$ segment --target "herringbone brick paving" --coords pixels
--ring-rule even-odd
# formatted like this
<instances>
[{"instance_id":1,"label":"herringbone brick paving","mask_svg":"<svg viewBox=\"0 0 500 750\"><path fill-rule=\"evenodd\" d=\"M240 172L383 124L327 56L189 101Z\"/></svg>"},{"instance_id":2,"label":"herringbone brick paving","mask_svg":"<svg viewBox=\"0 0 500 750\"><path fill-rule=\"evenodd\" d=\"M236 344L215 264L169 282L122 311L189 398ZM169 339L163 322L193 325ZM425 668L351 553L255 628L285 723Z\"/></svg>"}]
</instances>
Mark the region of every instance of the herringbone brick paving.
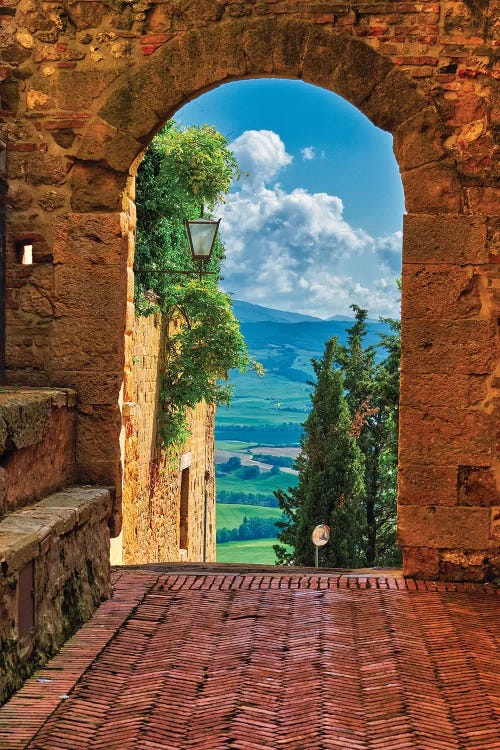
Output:
<instances>
[{"instance_id":1,"label":"herringbone brick paving","mask_svg":"<svg viewBox=\"0 0 500 750\"><path fill-rule=\"evenodd\" d=\"M146 568L142 570L120 570L114 574L114 595L42 671L30 680L0 711L0 750L500 750L500 598L493 586L407 581L399 577L265 573L175 573Z\"/></svg>"}]
</instances>

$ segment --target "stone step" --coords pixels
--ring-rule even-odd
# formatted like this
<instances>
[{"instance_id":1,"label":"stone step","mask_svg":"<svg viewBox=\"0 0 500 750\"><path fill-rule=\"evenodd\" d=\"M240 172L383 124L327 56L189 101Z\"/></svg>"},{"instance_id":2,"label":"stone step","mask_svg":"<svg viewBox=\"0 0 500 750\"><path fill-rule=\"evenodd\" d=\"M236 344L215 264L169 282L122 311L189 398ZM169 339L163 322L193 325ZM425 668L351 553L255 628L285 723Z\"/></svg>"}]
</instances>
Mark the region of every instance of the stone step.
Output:
<instances>
[{"instance_id":1,"label":"stone step","mask_svg":"<svg viewBox=\"0 0 500 750\"><path fill-rule=\"evenodd\" d=\"M9 514L0 521L0 561L3 576L19 569L22 565L44 553L54 537L62 537L88 521L99 521L109 515L111 506L111 489L89 485L70 487L52 494L38 502Z\"/></svg>"}]
</instances>

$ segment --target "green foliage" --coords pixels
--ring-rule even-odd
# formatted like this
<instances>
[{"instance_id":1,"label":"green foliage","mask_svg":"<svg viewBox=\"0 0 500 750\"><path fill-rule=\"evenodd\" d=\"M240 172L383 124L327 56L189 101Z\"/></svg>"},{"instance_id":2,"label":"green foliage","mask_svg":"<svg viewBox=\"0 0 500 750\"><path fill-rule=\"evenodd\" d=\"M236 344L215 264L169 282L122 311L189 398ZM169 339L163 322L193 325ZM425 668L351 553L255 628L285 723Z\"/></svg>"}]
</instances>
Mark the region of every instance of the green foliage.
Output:
<instances>
[{"instance_id":1,"label":"green foliage","mask_svg":"<svg viewBox=\"0 0 500 750\"><path fill-rule=\"evenodd\" d=\"M276 507L265 507L254 505L239 504L235 505L221 504L217 503L216 508L216 524L218 531L224 527L229 529L240 526L243 521L244 517L251 518L257 517L262 518L268 518L275 521L281 519L281 511Z\"/></svg>"},{"instance_id":2,"label":"green foliage","mask_svg":"<svg viewBox=\"0 0 500 750\"><path fill-rule=\"evenodd\" d=\"M381 335L379 346L385 350L386 358L377 365L375 361L376 347L364 345L367 334L367 311L353 305L355 323L348 331L347 346L337 346L336 361L344 375L354 432L364 458L365 474L365 490L363 499L366 521L366 557L368 565L387 565L400 563L400 554L396 544L397 458L397 444L400 358L400 322L389 319L384 320L390 327L390 331Z\"/></svg>"},{"instance_id":3,"label":"green foliage","mask_svg":"<svg viewBox=\"0 0 500 750\"><path fill-rule=\"evenodd\" d=\"M241 469L238 473L239 477L245 480L250 480L256 478L260 475L260 470L259 466L246 466Z\"/></svg>"},{"instance_id":4,"label":"green foliage","mask_svg":"<svg viewBox=\"0 0 500 750\"><path fill-rule=\"evenodd\" d=\"M235 471L241 467L241 458L236 456L230 456L226 462L218 465L217 469L222 472L231 472Z\"/></svg>"},{"instance_id":5,"label":"green foliage","mask_svg":"<svg viewBox=\"0 0 500 750\"><path fill-rule=\"evenodd\" d=\"M377 363L377 346L365 344L367 333L367 311L353 305L355 320L344 346L335 339L328 341L322 362L312 361L317 378L311 414L305 424L305 435L296 465L299 470L299 486L285 491L279 490L275 493L280 507L286 514L286 522L281 525L279 540L292 548L276 545L275 549L280 563L312 564L313 549L310 539L312 529L319 523L327 523L332 529L331 542L319 552L322 565L393 565L401 563L396 539L397 455L400 349L400 322L388 319L384 321L389 327L389 331L381 335L379 346L385 353L385 358ZM343 483L349 486L348 474L358 491L349 493L342 489ZM356 498L349 506L345 500L348 496ZM328 431L328 421L336 428Z\"/></svg>"},{"instance_id":6,"label":"green foliage","mask_svg":"<svg viewBox=\"0 0 500 750\"><path fill-rule=\"evenodd\" d=\"M224 527L216 531L216 540L217 544L233 541L244 541L252 539L257 539L270 538L276 535L277 527L277 523L276 519L257 516L248 517L244 516L241 524L237 527L230 529Z\"/></svg>"},{"instance_id":7,"label":"green foliage","mask_svg":"<svg viewBox=\"0 0 500 750\"><path fill-rule=\"evenodd\" d=\"M323 359L311 360L317 380L311 397L312 409L305 423L300 453L296 463L299 474L299 482L297 487L275 493L287 519L277 524L281 529L278 535L281 544L274 547L279 562L306 565L314 565L314 550L311 540L311 533L316 524L325 523L331 527L332 537L322 556L322 563L330 567L351 567L363 564L363 533L364 527L361 502L364 490L362 457L356 440L351 431L351 419L344 391L345 385L342 373L333 366L337 343L335 338L326 343Z\"/></svg>"},{"instance_id":8,"label":"green foliage","mask_svg":"<svg viewBox=\"0 0 500 750\"><path fill-rule=\"evenodd\" d=\"M260 462L270 464L274 466L281 467L292 467L294 460L291 456L281 456L266 454L257 453L253 453L253 459Z\"/></svg>"},{"instance_id":9,"label":"green foliage","mask_svg":"<svg viewBox=\"0 0 500 750\"><path fill-rule=\"evenodd\" d=\"M202 400L211 404L229 403L232 389L224 382L231 368L243 371L256 364L250 358L234 314L230 297L218 290L218 277L224 252L221 242L217 240L212 258L205 268L212 273L200 280L176 271L189 269L196 275L184 227L185 219L205 216L223 199L232 179L238 175L237 163L223 136L212 127L206 126L181 129L171 120L152 143L142 162L137 175L137 203L138 213L135 270L135 298L137 314L147 315L159 309L169 319L175 315L183 317L183 325L167 339L161 390L160 436L165 446L182 443L186 437L186 408L193 407Z\"/></svg>"},{"instance_id":10,"label":"green foliage","mask_svg":"<svg viewBox=\"0 0 500 750\"><path fill-rule=\"evenodd\" d=\"M226 504L230 505L237 504L277 508L278 506L278 502L275 496L258 493L246 493L242 491L236 492L217 489L217 504Z\"/></svg>"},{"instance_id":11,"label":"green foliage","mask_svg":"<svg viewBox=\"0 0 500 750\"><path fill-rule=\"evenodd\" d=\"M186 321L179 331L167 339L165 367L162 377L161 398L163 409L160 419L161 433L164 444L178 443L185 439L185 411L203 400L210 404L229 404L233 390L226 383L228 373L231 368L246 369L251 363L238 323L232 312L230 298L218 290L212 281L191 279L184 284L182 298L182 308Z\"/></svg>"}]
</instances>

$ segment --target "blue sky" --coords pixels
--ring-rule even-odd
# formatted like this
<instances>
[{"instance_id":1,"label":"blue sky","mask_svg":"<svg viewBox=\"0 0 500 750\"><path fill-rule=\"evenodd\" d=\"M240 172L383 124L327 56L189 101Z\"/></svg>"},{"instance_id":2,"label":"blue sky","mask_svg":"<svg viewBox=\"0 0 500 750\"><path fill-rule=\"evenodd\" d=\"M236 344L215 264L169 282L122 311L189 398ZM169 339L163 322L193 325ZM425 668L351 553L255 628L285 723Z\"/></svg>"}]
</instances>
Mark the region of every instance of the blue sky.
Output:
<instances>
[{"instance_id":1,"label":"blue sky","mask_svg":"<svg viewBox=\"0 0 500 750\"><path fill-rule=\"evenodd\" d=\"M228 83L197 98L177 112L174 119L185 125L213 124L227 138L243 169L248 175L234 185L225 205L220 208L222 237L227 249L223 287L237 298L259 304L323 317L350 314L349 305L354 302L368 308L370 315L400 315L395 280L400 275L402 217L404 209L403 191L397 164L392 153L392 136L374 126L352 105L332 93L299 81L262 79Z\"/></svg>"}]
</instances>

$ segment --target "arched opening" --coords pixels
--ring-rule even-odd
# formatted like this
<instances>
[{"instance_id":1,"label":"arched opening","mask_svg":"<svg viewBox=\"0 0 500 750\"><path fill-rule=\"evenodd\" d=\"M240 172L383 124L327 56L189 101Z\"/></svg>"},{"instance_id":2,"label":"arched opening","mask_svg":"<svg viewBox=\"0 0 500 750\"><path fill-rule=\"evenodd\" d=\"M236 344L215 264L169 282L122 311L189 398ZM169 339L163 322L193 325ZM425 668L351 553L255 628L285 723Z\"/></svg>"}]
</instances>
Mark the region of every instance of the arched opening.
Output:
<instances>
[{"instance_id":1,"label":"arched opening","mask_svg":"<svg viewBox=\"0 0 500 750\"><path fill-rule=\"evenodd\" d=\"M391 132L405 190L407 216L404 229L402 415L400 453L400 538L405 551L405 569L409 574L460 575L472 566L479 576L491 568L491 551L497 547L491 507L496 500L498 473L493 441L496 410L492 377L497 326L488 265L486 217L493 213L489 187L466 186L457 169L458 151L451 151L439 111L425 84L412 71L413 60L398 57L399 48L375 51L378 42L366 42L346 36L344 23L357 24L345 12L337 18L289 17L203 17L210 33L188 14L179 34L142 39L134 48L135 64L107 65L95 80L63 67L46 84L56 106L76 113L83 99L88 105L77 139L52 144L46 163L38 151L28 158L36 176L49 165L54 185L67 179L60 161L70 155L69 191L56 220L38 217L53 250L54 284L50 291L57 313L48 312L30 357L16 343L16 311L8 324L13 335L7 355L7 375L11 382L54 383L76 387L80 397L76 478L111 483L117 487L116 527L118 531L124 430L122 418L132 400L128 382L131 354L129 340L134 318L130 295L134 219L133 186L128 170L156 133L184 102L225 81L266 76L299 78L340 94L366 114L375 124ZM12 245L27 226L27 215L12 230ZM32 106L44 99L31 93Z\"/></svg>"},{"instance_id":2,"label":"arched opening","mask_svg":"<svg viewBox=\"0 0 500 750\"><path fill-rule=\"evenodd\" d=\"M310 358L322 359L326 339L336 335L344 346L347 342L347 328L354 324L352 303L369 310L368 335L362 346L378 343L379 315L401 316L396 281L400 273L403 198L399 172L392 153L392 139L339 96L299 81L262 79L226 84L201 96L175 114L175 120L186 126L212 123L227 137L243 173L216 213L222 217L221 232L226 248L222 287L231 293L252 355L262 362L267 372L263 379L253 371L235 376L232 408L218 407L216 417L217 554L220 561L276 563L273 545L278 543L274 521L282 516L273 490L296 485L298 473L291 460L298 454L302 426L311 408L311 382L315 378ZM359 517L359 527L369 515L370 542L366 558L367 534L349 564L395 564L381 531L376 545L376 527L382 523L371 495ZM331 548L322 551L322 564L327 565L326 552L332 551L329 566L348 562ZM138 220L141 216L142 180L138 180ZM382 484L378 472L369 479L370 488ZM391 496L395 524L395 480ZM383 360L382 350L376 350L377 363ZM373 452L382 451L378 440Z\"/></svg>"}]
</instances>

